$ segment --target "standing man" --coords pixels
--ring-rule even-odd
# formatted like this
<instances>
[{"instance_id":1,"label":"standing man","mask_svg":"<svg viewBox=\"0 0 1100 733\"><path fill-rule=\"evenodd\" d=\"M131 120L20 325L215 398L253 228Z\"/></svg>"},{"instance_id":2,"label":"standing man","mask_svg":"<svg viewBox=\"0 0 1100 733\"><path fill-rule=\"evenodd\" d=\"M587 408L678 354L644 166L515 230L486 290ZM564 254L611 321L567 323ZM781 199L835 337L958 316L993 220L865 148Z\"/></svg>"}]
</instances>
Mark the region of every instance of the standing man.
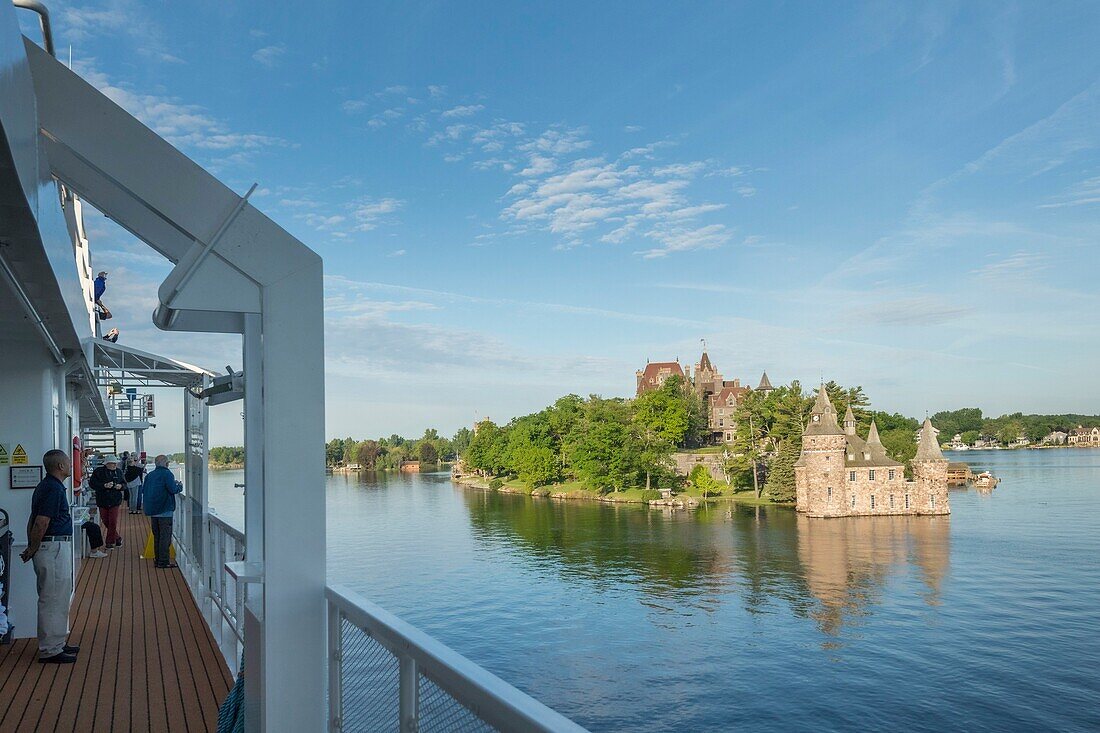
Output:
<instances>
[{"instance_id":1,"label":"standing man","mask_svg":"<svg viewBox=\"0 0 1100 733\"><path fill-rule=\"evenodd\" d=\"M94 300L95 306L101 320L106 320L112 317L110 310L101 302L101 298L105 292L108 273L105 271L100 271L94 282Z\"/></svg>"},{"instance_id":2,"label":"standing man","mask_svg":"<svg viewBox=\"0 0 1100 733\"><path fill-rule=\"evenodd\" d=\"M182 492L182 486L168 467L168 457L162 454L155 457L155 469L145 478L142 490L145 514L151 518L152 529L154 540L155 568L173 568L178 566L170 561L170 548L172 536L172 519L175 509L175 494Z\"/></svg>"},{"instance_id":3,"label":"standing man","mask_svg":"<svg viewBox=\"0 0 1100 733\"><path fill-rule=\"evenodd\" d=\"M30 517L28 523L28 545L21 555L23 562L32 561L37 580L38 606L38 634L39 662L68 664L75 662L79 647L67 645L69 610L72 587L72 567L71 544L73 528L64 480L71 475L70 459L64 451L55 449L46 452L42 459L47 475L37 486L32 497Z\"/></svg>"},{"instance_id":4,"label":"standing man","mask_svg":"<svg viewBox=\"0 0 1100 733\"><path fill-rule=\"evenodd\" d=\"M106 531L105 543L108 549L122 546L123 542L118 530L120 507L123 502L125 482L122 470L118 466L118 458L114 455L107 455L104 459L104 465L95 469L89 480L89 486L95 493L95 500Z\"/></svg>"},{"instance_id":5,"label":"standing man","mask_svg":"<svg viewBox=\"0 0 1100 733\"><path fill-rule=\"evenodd\" d=\"M139 514L141 510L143 481L146 475L145 466L145 460L131 454L131 460L124 473L128 494L127 498L130 514Z\"/></svg>"}]
</instances>

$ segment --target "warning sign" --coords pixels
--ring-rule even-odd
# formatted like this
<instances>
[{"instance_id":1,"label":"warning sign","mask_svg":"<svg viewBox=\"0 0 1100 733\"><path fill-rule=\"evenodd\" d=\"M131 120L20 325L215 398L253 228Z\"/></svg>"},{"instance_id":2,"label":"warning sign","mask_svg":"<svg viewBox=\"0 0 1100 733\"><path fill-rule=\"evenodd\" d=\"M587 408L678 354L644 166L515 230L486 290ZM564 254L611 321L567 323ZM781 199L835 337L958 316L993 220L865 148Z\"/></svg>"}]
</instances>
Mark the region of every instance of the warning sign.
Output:
<instances>
[{"instance_id":1,"label":"warning sign","mask_svg":"<svg viewBox=\"0 0 1100 733\"><path fill-rule=\"evenodd\" d=\"M8 465L10 461L10 456L8 444L0 443L0 465Z\"/></svg>"},{"instance_id":2,"label":"warning sign","mask_svg":"<svg viewBox=\"0 0 1100 733\"><path fill-rule=\"evenodd\" d=\"M21 444L17 444L11 456L11 462L13 465L28 464L29 462L27 453Z\"/></svg>"}]
</instances>

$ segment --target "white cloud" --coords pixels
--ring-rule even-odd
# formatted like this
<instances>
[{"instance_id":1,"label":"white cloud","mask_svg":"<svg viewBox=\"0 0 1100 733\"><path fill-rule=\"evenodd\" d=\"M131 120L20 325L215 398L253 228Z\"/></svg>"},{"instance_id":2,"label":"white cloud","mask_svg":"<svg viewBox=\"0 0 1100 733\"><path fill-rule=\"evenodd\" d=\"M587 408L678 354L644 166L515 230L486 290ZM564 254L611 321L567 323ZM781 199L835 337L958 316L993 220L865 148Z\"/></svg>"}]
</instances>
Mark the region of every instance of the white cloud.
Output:
<instances>
[{"instance_id":1,"label":"white cloud","mask_svg":"<svg viewBox=\"0 0 1100 733\"><path fill-rule=\"evenodd\" d=\"M367 102L360 100L346 100L341 104L341 108L345 113L353 114L361 112L368 106Z\"/></svg>"},{"instance_id":2,"label":"white cloud","mask_svg":"<svg viewBox=\"0 0 1100 733\"><path fill-rule=\"evenodd\" d=\"M282 44L274 44L259 49L252 54L253 60L268 68L275 68L286 52L286 47Z\"/></svg>"},{"instance_id":3,"label":"white cloud","mask_svg":"<svg viewBox=\"0 0 1100 733\"><path fill-rule=\"evenodd\" d=\"M395 257L403 257L406 253L406 249L399 249L391 252L388 256L392 258Z\"/></svg>"},{"instance_id":4,"label":"white cloud","mask_svg":"<svg viewBox=\"0 0 1100 733\"><path fill-rule=\"evenodd\" d=\"M380 199L364 198L350 204L349 209L355 224L354 230L362 232L374 229L391 214L402 208L404 202L395 198L384 198Z\"/></svg>"},{"instance_id":5,"label":"white cloud","mask_svg":"<svg viewBox=\"0 0 1100 733\"><path fill-rule=\"evenodd\" d=\"M461 118L473 116L485 108L479 104L477 105L463 105L454 107L445 111L441 115L442 118Z\"/></svg>"},{"instance_id":6,"label":"white cloud","mask_svg":"<svg viewBox=\"0 0 1100 733\"><path fill-rule=\"evenodd\" d=\"M1031 277L1034 273L1047 268L1047 256L1038 253L1019 251L998 259L975 270L971 273L987 283L995 285L1016 284Z\"/></svg>"}]
</instances>

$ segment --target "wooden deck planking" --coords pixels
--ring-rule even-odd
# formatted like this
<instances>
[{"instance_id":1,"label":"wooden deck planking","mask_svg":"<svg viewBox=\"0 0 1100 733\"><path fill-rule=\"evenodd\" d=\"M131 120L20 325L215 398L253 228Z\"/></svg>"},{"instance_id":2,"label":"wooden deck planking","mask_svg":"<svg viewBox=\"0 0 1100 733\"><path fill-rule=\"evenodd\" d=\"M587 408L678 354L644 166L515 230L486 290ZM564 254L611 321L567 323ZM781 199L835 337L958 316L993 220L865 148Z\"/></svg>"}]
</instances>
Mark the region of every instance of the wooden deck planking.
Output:
<instances>
[{"instance_id":1,"label":"wooden deck planking","mask_svg":"<svg viewBox=\"0 0 1100 733\"><path fill-rule=\"evenodd\" d=\"M124 545L104 559L83 561L72 608L70 642L82 647L76 665L38 665L36 639L22 639L0 649L0 731L158 731L195 733L215 730L217 709L232 684L231 676L179 570L156 570L151 561L139 559L150 526L146 516L123 514L120 519ZM16 624L35 624L35 619L24 619Z\"/></svg>"}]
</instances>

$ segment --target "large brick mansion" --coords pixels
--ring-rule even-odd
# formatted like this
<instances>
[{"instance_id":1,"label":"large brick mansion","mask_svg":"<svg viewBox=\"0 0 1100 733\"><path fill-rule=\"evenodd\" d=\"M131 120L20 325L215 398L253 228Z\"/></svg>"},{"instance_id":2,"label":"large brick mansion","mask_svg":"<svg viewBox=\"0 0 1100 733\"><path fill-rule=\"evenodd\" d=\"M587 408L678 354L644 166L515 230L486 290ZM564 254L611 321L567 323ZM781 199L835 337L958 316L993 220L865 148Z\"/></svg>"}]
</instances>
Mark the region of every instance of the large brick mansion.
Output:
<instances>
[{"instance_id":1,"label":"large brick mansion","mask_svg":"<svg viewBox=\"0 0 1100 733\"><path fill-rule=\"evenodd\" d=\"M913 480L905 480L903 465L889 457L880 440L876 425L873 421L866 441L857 435L855 419L849 406L841 427L837 420L837 413L822 386L819 390L808 424L803 433L801 455L795 465L796 503L797 511L814 517L826 517L907 514L950 514L947 487L947 462L941 452L930 420L926 419L921 431L917 452L911 464Z\"/></svg>"},{"instance_id":2,"label":"large brick mansion","mask_svg":"<svg viewBox=\"0 0 1100 733\"><path fill-rule=\"evenodd\" d=\"M637 385L636 394L640 395L645 392L657 389L673 376L679 376L698 394L707 410L711 441L718 444L731 444L734 440L736 410L739 400L752 388L742 385L738 378L728 382L712 363L704 347L700 360L694 365L694 373L690 366L681 366L678 359L672 362L647 362L645 368L636 372ZM764 371L756 390L769 392L774 389Z\"/></svg>"}]
</instances>

